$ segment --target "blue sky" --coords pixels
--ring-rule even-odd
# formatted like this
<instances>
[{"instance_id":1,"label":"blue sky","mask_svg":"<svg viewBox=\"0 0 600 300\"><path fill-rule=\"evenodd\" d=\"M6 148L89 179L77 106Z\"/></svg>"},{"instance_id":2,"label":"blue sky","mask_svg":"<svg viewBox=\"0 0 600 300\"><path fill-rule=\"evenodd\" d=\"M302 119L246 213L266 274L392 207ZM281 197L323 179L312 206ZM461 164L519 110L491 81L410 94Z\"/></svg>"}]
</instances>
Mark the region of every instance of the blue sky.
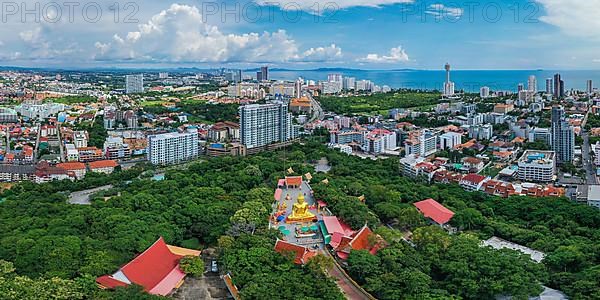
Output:
<instances>
[{"instance_id":1,"label":"blue sky","mask_svg":"<svg viewBox=\"0 0 600 300\"><path fill-rule=\"evenodd\" d=\"M135 2L121 1L117 13L113 1L102 0L69 7L50 1L40 1L36 12L35 3L18 6L2 5L0 33L0 65L66 67L162 67L185 66L208 67L252 67L262 65L292 68L341 67L371 69L415 68L420 69L439 69L447 60L457 69L600 69L600 5L600 0L464 1L374 0L317 1L313 0L249 0L220 2L147 0ZM25 8L31 11L26 15L22 14Z\"/></svg>"}]
</instances>

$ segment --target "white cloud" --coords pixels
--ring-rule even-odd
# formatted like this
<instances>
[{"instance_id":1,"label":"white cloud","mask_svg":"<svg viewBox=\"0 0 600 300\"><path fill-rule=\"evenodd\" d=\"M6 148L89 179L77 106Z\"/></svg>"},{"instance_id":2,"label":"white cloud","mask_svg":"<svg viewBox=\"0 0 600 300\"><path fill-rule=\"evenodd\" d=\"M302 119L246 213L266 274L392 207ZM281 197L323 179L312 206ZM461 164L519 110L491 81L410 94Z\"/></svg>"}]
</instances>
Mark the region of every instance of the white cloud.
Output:
<instances>
[{"instance_id":1,"label":"white cloud","mask_svg":"<svg viewBox=\"0 0 600 300\"><path fill-rule=\"evenodd\" d=\"M303 52L296 60L298 61L321 62L331 61L342 58L343 54L342 53L342 49L335 45L336 44L332 44L327 47L323 47L311 48Z\"/></svg>"},{"instance_id":2,"label":"white cloud","mask_svg":"<svg viewBox=\"0 0 600 300\"><path fill-rule=\"evenodd\" d=\"M389 55L368 54L366 57L356 60L360 62L371 63L395 63L406 62L410 61L409 56L401 46L390 49Z\"/></svg>"},{"instance_id":3,"label":"white cloud","mask_svg":"<svg viewBox=\"0 0 600 300\"><path fill-rule=\"evenodd\" d=\"M544 7L546 15L540 17L539 20L546 23L560 28L567 34L574 36L585 37L597 37L600 30L600 18L597 17L600 15L600 0L535 0Z\"/></svg>"},{"instance_id":4,"label":"white cloud","mask_svg":"<svg viewBox=\"0 0 600 300\"><path fill-rule=\"evenodd\" d=\"M282 10L295 11L301 10L313 13L318 13L324 10L332 10L343 9L351 7L371 7L378 8L387 5L407 3L413 3L415 0L352 0L330 1L300 0L255 0L256 3L263 6L279 6Z\"/></svg>"},{"instance_id":5,"label":"white cloud","mask_svg":"<svg viewBox=\"0 0 600 300\"><path fill-rule=\"evenodd\" d=\"M237 34L226 34L221 32L218 27L204 23L199 10L193 6L174 4L170 7L153 16L145 23L138 25L138 30L130 32L123 36L115 34L110 42L95 42L96 53L94 57L97 60L124 60L146 62L211 62L216 63L239 62L282 62L298 60L307 61L314 59L318 61L328 60L328 56L334 58L341 54L341 50L333 45L329 47L312 48L303 53L299 53L298 47L295 41L283 30L272 32Z\"/></svg>"},{"instance_id":6,"label":"white cloud","mask_svg":"<svg viewBox=\"0 0 600 300\"><path fill-rule=\"evenodd\" d=\"M437 18L446 18L455 19L459 18L463 15L464 11L463 9L454 7L449 7L442 4L431 4L426 11L426 13L434 16Z\"/></svg>"}]
</instances>

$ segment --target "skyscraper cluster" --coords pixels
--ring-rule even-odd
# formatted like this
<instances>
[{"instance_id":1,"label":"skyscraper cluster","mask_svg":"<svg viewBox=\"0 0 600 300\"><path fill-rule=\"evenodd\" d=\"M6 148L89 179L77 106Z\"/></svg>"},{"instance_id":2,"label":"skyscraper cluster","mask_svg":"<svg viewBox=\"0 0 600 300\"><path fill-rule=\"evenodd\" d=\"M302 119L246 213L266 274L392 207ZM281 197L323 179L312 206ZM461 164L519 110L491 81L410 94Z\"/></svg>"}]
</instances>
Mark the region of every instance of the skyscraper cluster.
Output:
<instances>
[{"instance_id":1,"label":"skyscraper cluster","mask_svg":"<svg viewBox=\"0 0 600 300\"><path fill-rule=\"evenodd\" d=\"M267 81L269 80L268 73L268 68L267 66L263 66L259 72L258 70L256 77L257 77L257 81Z\"/></svg>"}]
</instances>

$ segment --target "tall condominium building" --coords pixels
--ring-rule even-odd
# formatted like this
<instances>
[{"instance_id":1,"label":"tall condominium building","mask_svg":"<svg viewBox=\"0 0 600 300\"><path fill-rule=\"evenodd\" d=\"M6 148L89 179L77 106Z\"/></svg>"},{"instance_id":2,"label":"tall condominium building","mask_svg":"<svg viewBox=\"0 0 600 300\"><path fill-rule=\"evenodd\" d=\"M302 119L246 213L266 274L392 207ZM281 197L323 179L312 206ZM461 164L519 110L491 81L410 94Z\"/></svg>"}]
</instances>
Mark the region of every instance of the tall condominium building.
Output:
<instances>
[{"instance_id":1,"label":"tall condominium building","mask_svg":"<svg viewBox=\"0 0 600 300\"><path fill-rule=\"evenodd\" d=\"M126 75L126 94L142 93L144 92L143 81L143 74L139 74L135 75Z\"/></svg>"},{"instance_id":2,"label":"tall condominium building","mask_svg":"<svg viewBox=\"0 0 600 300\"><path fill-rule=\"evenodd\" d=\"M266 104L252 104L239 107L240 125L240 135L241 143L248 149L264 146L274 143L283 142L287 141L295 137L295 131L293 126L291 113L288 112L288 105L278 101Z\"/></svg>"},{"instance_id":3,"label":"tall condominium building","mask_svg":"<svg viewBox=\"0 0 600 300\"><path fill-rule=\"evenodd\" d=\"M533 93L537 93L538 89L537 84L537 79L535 75L530 75L528 79L528 91Z\"/></svg>"},{"instance_id":4,"label":"tall condominium building","mask_svg":"<svg viewBox=\"0 0 600 300\"><path fill-rule=\"evenodd\" d=\"M257 72L257 81L267 81L268 79L268 68L267 66L263 66L260 71Z\"/></svg>"},{"instance_id":5,"label":"tall condominium building","mask_svg":"<svg viewBox=\"0 0 600 300\"><path fill-rule=\"evenodd\" d=\"M342 82L342 74L336 73L332 73L334 74L328 74L328 81L331 82Z\"/></svg>"},{"instance_id":6,"label":"tall condominium building","mask_svg":"<svg viewBox=\"0 0 600 300\"><path fill-rule=\"evenodd\" d=\"M561 163L564 162L571 162L574 157L575 140L574 129L566 120L564 108L561 106L555 106L552 108L551 127L551 148L556 153L557 161Z\"/></svg>"},{"instance_id":7,"label":"tall condominium building","mask_svg":"<svg viewBox=\"0 0 600 300\"><path fill-rule=\"evenodd\" d=\"M199 141L197 128L189 128L183 132L175 132L148 136L147 160L156 165L164 165L177 163L190 160L198 157L199 151L198 141Z\"/></svg>"},{"instance_id":8,"label":"tall condominium building","mask_svg":"<svg viewBox=\"0 0 600 300\"><path fill-rule=\"evenodd\" d=\"M488 98L490 95L490 88L486 86L484 86L480 88L480 97L483 98Z\"/></svg>"},{"instance_id":9,"label":"tall condominium building","mask_svg":"<svg viewBox=\"0 0 600 300\"><path fill-rule=\"evenodd\" d=\"M355 77L344 77L343 80L343 89L346 90L353 90L355 89L356 79Z\"/></svg>"},{"instance_id":10,"label":"tall condominium building","mask_svg":"<svg viewBox=\"0 0 600 300\"><path fill-rule=\"evenodd\" d=\"M587 80L586 85L586 92L589 94L593 93L593 81L591 80Z\"/></svg>"},{"instance_id":11,"label":"tall condominium building","mask_svg":"<svg viewBox=\"0 0 600 300\"><path fill-rule=\"evenodd\" d=\"M553 82L552 78L547 78L546 81L546 88L545 90L546 94L552 94L553 92Z\"/></svg>"},{"instance_id":12,"label":"tall condominium building","mask_svg":"<svg viewBox=\"0 0 600 300\"><path fill-rule=\"evenodd\" d=\"M524 90L524 85L523 83L519 83L517 88L517 92L520 92Z\"/></svg>"},{"instance_id":13,"label":"tall condominium building","mask_svg":"<svg viewBox=\"0 0 600 300\"><path fill-rule=\"evenodd\" d=\"M553 91L554 97L559 98L563 98L565 94L564 91L564 82L561 78L561 75L558 73L554 75L553 84L554 82L554 89Z\"/></svg>"}]
</instances>

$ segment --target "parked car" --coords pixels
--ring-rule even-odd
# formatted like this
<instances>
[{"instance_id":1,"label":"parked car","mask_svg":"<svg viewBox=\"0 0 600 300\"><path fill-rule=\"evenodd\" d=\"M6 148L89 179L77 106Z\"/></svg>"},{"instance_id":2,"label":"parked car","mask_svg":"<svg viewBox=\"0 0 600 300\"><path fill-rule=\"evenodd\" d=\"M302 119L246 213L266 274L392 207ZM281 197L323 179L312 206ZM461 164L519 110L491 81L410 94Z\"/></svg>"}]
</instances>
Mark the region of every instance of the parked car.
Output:
<instances>
[{"instance_id":1,"label":"parked car","mask_svg":"<svg viewBox=\"0 0 600 300\"><path fill-rule=\"evenodd\" d=\"M215 260L214 259L211 263L211 272L217 273L218 271L217 261Z\"/></svg>"}]
</instances>

